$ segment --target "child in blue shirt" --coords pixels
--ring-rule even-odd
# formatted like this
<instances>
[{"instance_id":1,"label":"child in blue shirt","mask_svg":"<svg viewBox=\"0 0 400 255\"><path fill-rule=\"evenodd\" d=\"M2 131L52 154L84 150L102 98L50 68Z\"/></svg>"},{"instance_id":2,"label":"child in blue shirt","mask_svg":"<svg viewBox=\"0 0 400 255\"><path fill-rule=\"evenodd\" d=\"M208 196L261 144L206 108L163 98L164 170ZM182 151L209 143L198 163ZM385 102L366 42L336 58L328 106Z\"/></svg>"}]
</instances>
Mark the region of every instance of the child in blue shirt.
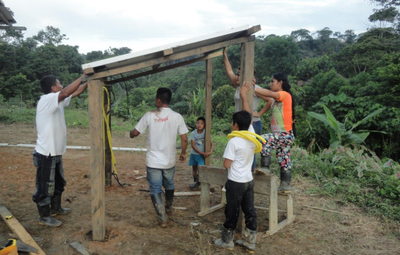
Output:
<instances>
[{"instance_id":1,"label":"child in blue shirt","mask_svg":"<svg viewBox=\"0 0 400 255\"><path fill-rule=\"evenodd\" d=\"M204 162L205 157L210 156L213 150L213 144L210 140L210 152L205 152L205 117L199 117L196 122L196 128L190 135L189 139L191 142L192 149L190 155L189 166L192 166L192 172L194 183L191 183L189 186L191 190L196 190L200 187L198 167L200 165L205 165L205 160Z\"/></svg>"}]
</instances>

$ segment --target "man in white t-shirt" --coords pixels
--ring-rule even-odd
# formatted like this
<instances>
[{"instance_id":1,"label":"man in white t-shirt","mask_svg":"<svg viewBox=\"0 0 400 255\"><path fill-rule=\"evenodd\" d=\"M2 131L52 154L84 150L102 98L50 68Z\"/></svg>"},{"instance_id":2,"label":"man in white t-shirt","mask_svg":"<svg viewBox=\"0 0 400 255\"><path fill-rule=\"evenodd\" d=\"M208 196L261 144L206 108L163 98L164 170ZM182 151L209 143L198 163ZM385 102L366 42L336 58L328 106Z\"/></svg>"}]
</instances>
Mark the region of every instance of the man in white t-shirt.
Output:
<instances>
[{"instance_id":1,"label":"man in white t-shirt","mask_svg":"<svg viewBox=\"0 0 400 255\"><path fill-rule=\"evenodd\" d=\"M178 113L170 109L169 106L172 96L171 90L167 88L158 88L155 101L157 109L146 113L130 133L130 137L133 138L148 130L148 141L146 157L147 175L147 181L150 187L150 195L154 206L159 218L160 226L164 228L167 227L167 217L166 213L170 214L172 211L172 207L174 192L174 182L173 180L175 172L176 154L176 138L179 133L181 140L181 152L179 158L181 162L185 162L188 142L187 134L188 130L182 116ZM162 185L165 189L166 206L164 206L161 194Z\"/></svg>"},{"instance_id":2,"label":"man in white t-shirt","mask_svg":"<svg viewBox=\"0 0 400 255\"><path fill-rule=\"evenodd\" d=\"M214 245L228 249L233 249L234 246L233 241L234 234L239 216L239 208L242 208L244 215L246 224L245 233L246 240L237 240L237 244L244 247L250 251L254 251L257 233L257 217L254 205L254 183L251 169L254 156L255 145L252 141L239 137L234 137L229 140L223 155L224 159L224 166L228 171L228 179L225 185L227 203L225 209L225 213L226 219L222 227L221 238L214 240ZM233 114L232 123L232 131L247 131L251 125L251 114L247 111L240 111Z\"/></svg>"},{"instance_id":3,"label":"man in white t-shirt","mask_svg":"<svg viewBox=\"0 0 400 255\"><path fill-rule=\"evenodd\" d=\"M64 107L68 106L72 98L81 94L87 87L87 83L80 85L82 81L83 75L65 88L61 84L55 76L49 75L43 77L40 82L44 95L42 95L37 105L36 119L37 141L35 149L33 153L33 161L37 169L36 180L36 188L33 196L33 200L37 205L40 216L39 224L51 227L57 227L63 223L51 216L67 214L70 213L71 209L61 207L61 197L66 183L63 169L62 156L66 151L66 127L64 113Z\"/></svg>"}]
</instances>

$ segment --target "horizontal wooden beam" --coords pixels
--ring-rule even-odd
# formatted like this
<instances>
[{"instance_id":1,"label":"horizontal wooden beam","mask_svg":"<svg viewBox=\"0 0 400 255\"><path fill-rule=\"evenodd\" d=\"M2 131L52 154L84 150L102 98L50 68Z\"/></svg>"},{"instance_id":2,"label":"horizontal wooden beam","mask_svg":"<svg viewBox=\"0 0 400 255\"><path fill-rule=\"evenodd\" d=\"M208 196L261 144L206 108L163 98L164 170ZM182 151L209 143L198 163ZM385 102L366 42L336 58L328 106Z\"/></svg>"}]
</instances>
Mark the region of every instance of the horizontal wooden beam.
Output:
<instances>
[{"instance_id":1,"label":"horizontal wooden beam","mask_svg":"<svg viewBox=\"0 0 400 255\"><path fill-rule=\"evenodd\" d=\"M232 45L239 44L255 40L255 35L251 36L248 36L230 40L210 45L201 47L187 51L179 53L175 53L169 56L157 58L150 60L130 65L113 69L108 70L96 73L89 77L90 80L103 78L137 70L148 67L158 64L166 63L170 61L176 60L187 57L192 56L203 54L209 52L215 51Z\"/></svg>"},{"instance_id":2,"label":"horizontal wooden beam","mask_svg":"<svg viewBox=\"0 0 400 255\"><path fill-rule=\"evenodd\" d=\"M218 51L201 57L190 60L187 61L174 64L155 69L147 71L117 79L108 81L107 80L106 84L113 84L137 78L164 71L168 70L182 66L191 64L196 62L205 60L217 57L222 55L222 51Z\"/></svg>"},{"instance_id":3,"label":"horizontal wooden beam","mask_svg":"<svg viewBox=\"0 0 400 255\"><path fill-rule=\"evenodd\" d=\"M173 49L171 48L169 49L167 49L163 51L164 58L166 56L172 55L170 54L173 54Z\"/></svg>"},{"instance_id":4,"label":"horizontal wooden beam","mask_svg":"<svg viewBox=\"0 0 400 255\"><path fill-rule=\"evenodd\" d=\"M228 170L221 168L209 166L199 166L199 178L201 183L206 183L223 186L227 182ZM271 187L271 183L274 182L277 186L278 180L277 176L271 175L254 175L254 192L257 193L266 195L270 194Z\"/></svg>"}]
</instances>

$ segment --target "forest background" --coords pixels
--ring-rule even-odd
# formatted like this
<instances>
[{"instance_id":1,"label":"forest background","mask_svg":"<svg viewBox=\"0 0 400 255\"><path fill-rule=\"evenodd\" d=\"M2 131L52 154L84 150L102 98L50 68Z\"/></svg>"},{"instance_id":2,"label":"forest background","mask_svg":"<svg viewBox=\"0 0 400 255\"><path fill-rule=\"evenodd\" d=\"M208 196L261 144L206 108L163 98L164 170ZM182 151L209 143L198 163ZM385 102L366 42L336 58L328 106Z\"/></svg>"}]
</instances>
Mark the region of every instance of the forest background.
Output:
<instances>
[{"instance_id":1,"label":"forest background","mask_svg":"<svg viewBox=\"0 0 400 255\"><path fill-rule=\"evenodd\" d=\"M400 170L398 162L400 155L400 0L374 0L380 6L369 18L371 26L365 33L356 34L350 29L343 32L332 31L327 26L313 33L305 29L299 29L286 36L269 35L257 37L255 43L255 64L257 84L267 89L271 75L278 72L283 72L289 75L296 104L296 139L293 154L296 174L313 177L321 184L319 190L313 191L328 194L339 194L346 201L354 202L370 211L392 220L400 221ZM69 38L57 28L48 26L32 37L25 38L19 31L6 30L0 32L0 123L23 122L34 123L36 104L42 94L39 81L46 74L56 75L64 87L81 75L81 64L129 53L131 49L124 47L89 52L85 54L79 53L79 46L71 46L63 43ZM183 115L189 127L194 129L197 116L204 116L205 66L202 62L112 85L112 116L121 120L113 123L112 130L131 129L145 112L153 108L156 90L160 87L169 87L173 92L171 108ZM231 130L231 116L234 110L233 95L235 91L225 73L222 57L213 60L212 131L213 141L217 145L214 160L220 158L227 140L226 136ZM68 127L88 127L87 104L87 92L75 100L67 117ZM235 72L240 65L240 45L229 47L228 57ZM269 133L270 114L262 115L263 133Z\"/></svg>"}]
</instances>

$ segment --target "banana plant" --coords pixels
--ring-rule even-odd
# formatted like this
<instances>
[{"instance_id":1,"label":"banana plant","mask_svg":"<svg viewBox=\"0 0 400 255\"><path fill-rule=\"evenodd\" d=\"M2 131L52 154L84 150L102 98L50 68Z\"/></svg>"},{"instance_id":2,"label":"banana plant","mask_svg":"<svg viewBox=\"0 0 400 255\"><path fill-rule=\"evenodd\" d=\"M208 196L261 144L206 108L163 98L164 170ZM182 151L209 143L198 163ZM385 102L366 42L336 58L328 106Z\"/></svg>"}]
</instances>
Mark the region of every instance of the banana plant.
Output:
<instances>
[{"instance_id":1,"label":"banana plant","mask_svg":"<svg viewBox=\"0 0 400 255\"><path fill-rule=\"evenodd\" d=\"M335 148L341 145L344 146L351 144L362 144L371 132L377 132L385 134L387 133L382 131L368 130L363 130L355 131L354 129L365 122L369 119L379 114L383 111L383 108L376 110L361 120L354 124L351 128L347 130L344 123L342 123L337 120L336 119L328 108L328 107L322 104L323 109L324 107L325 114L321 114L313 112L308 112L308 115L322 122L329 127L330 137L329 143L331 148Z\"/></svg>"}]
</instances>

